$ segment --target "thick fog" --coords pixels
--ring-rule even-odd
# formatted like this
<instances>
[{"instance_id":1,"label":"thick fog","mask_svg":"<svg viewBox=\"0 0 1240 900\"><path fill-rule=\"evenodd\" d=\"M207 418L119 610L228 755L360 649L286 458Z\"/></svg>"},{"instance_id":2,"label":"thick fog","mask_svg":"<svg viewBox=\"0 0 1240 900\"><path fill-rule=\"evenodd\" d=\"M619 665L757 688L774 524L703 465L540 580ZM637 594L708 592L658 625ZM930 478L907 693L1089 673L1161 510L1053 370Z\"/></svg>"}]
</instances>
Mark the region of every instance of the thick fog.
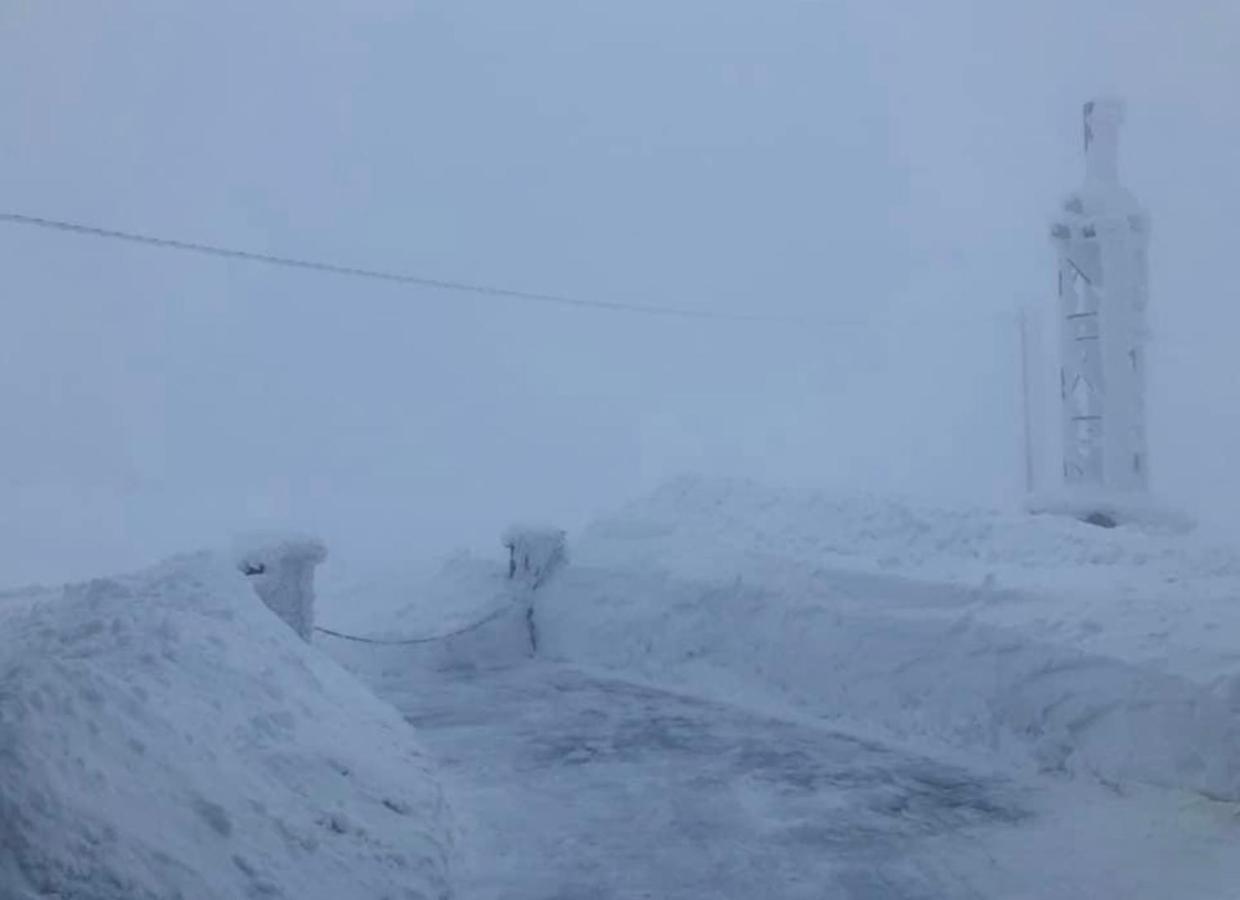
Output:
<instances>
[{"instance_id":1,"label":"thick fog","mask_svg":"<svg viewBox=\"0 0 1240 900\"><path fill-rule=\"evenodd\" d=\"M679 472L749 475L771 481L998 505L1016 503L1023 488L1016 308L1053 303L1055 265L1046 231L1059 200L1082 178L1080 103L1101 92L1123 94L1130 107L1122 142L1124 179L1153 216L1150 430L1156 489L1210 524L1229 526L1240 508L1240 390L1236 375L1240 179L1240 7L1231 0L876 3L871 0L693 0L598 3L489 0L162 3L7 0L0 8L0 209L261 251L581 297L773 316L772 323L682 319L552 307L229 262L0 224L0 585L94 575L261 527L291 526L321 534L341 558L422 558L463 546L491 549L508 519L540 519L571 527Z\"/></svg>"}]
</instances>

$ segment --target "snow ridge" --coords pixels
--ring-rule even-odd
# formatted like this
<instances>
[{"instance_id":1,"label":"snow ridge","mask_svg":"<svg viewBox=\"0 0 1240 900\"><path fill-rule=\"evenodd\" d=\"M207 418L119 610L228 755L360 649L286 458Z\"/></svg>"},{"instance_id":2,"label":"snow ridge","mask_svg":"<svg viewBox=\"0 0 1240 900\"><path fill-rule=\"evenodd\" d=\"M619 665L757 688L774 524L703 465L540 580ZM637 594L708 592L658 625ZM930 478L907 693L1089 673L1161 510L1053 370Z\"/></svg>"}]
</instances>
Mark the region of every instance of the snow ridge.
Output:
<instances>
[{"instance_id":1,"label":"snow ridge","mask_svg":"<svg viewBox=\"0 0 1240 900\"><path fill-rule=\"evenodd\" d=\"M833 498L765 488L748 482L681 479L590 528L576 543L575 562L539 594L536 613L543 649L552 656L684 684L716 695L761 694L818 716L874 728L903 741L978 751L1017 764L1093 776L1108 783L1141 782L1195 791L1215 798L1240 799L1240 721L1235 712L1237 656L1228 647L1240 628L1235 598L1240 592L1240 561L1233 552L1186 537L1128 528L1102 530L1073 521L989 511L933 510L885 500Z\"/></svg>"},{"instance_id":2,"label":"snow ridge","mask_svg":"<svg viewBox=\"0 0 1240 900\"><path fill-rule=\"evenodd\" d=\"M449 897L453 828L436 777L405 722L323 654L307 646L262 605L230 561L206 554L178 559L140 575L71 586L54 599L0 607L0 897L22 900L51 895L79 900L140 900L175 897L398 898L413 900Z\"/></svg>"}]
</instances>

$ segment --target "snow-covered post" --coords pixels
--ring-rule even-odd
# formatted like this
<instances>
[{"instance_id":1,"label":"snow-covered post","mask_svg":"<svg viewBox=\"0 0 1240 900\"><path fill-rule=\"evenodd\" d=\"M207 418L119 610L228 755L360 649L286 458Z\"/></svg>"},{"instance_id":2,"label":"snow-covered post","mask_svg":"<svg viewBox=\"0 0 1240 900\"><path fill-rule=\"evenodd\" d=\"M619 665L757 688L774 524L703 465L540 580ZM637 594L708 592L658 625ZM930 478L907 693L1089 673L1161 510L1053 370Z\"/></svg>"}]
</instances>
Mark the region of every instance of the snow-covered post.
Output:
<instances>
[{"instance_id":1,"label":"snow-covered post","mask_svg":"<svg viewBox=\"0 0 1240 900\"><path fill-rule=\"evenodd\" d=\"M1148 461L1145 420L1145 349L1148 290L1147 260L1149 220L1132 195L1120 184L1118 168L1118 133L1125 114L1122 101L1108 99L1088 102L1084 108L1085 184L1067 198L1051 231L1058 254L1058 277L1064 497L1067 502L1101 507L1144 495L1148 488Z\"/></svg>"},{"instance_id":2,"label":"snow-covered post","mask_svg":"<svg viewBox=\"0 0 1240 900\"><path fill-rule=\"evenodd\" d=\"M509 578L537 587L557 568L567 560L565 531L551 527L514 525L509 527L502 536L502 542L509 552Z\"/></svg>"},{"instance_id":3,"label":"snow-covered post","mask_svg":"<svg viewBox=\"0 0 1240 900\"><path fill-rule=\"evenodd\" d=\"M314 568L326 559L326 548L317 539L301 537L281 537L249 542L238 555L238 568L250 579L260 599L307 642L311 640L314 629Z\"/></svg>"}]
</instances>

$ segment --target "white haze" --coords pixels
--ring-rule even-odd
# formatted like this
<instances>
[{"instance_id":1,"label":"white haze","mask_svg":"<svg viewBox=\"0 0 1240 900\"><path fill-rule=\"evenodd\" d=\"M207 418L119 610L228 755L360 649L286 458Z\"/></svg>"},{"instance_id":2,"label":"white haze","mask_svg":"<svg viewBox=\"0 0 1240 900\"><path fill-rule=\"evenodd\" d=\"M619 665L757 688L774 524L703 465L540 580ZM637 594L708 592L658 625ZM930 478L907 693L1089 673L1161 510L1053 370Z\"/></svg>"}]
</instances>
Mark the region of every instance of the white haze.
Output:
<instances>
[{"instance_id":1,"label":"white haze","mask_svg":"<svg viewBox=\"0 0 1240 900\"><path fill-rule=\"evenodd\" d=\"M259 250L579 296L790 316L798 323L742 324L575 311L264 268L0 225L0 584L80 576L128 566L255 527L290 524L321 534L341 557L423 557L462 545L489 548L510 518L546 519L569 527L681 470L989 504L1012 503L1022 488L1015 307L1052 301L1053 273L1046 222L1081 174L1079 104L1098 92L1121 92L1130 103L1122 150L1125 179L1154 216L1151 440L1158 490L1209 522L1227 524L1240 503L1240 392L1235 373L1240 120L1240 7L1229 0L1016 3L759 0L599 3L486 0L160 3L4 0L0 23L0 209Z\"/></svg>"}]
</instances>

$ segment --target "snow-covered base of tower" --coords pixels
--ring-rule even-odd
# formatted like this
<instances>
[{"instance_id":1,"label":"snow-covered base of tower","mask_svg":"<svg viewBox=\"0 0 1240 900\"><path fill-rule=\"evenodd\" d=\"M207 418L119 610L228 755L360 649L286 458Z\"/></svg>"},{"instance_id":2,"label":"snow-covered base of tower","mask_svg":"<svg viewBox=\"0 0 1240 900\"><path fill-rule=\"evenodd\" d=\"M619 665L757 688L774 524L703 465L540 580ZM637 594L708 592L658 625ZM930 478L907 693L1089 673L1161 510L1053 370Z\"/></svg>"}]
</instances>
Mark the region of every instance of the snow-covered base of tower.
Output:
<instances>
[{"instance_id":1,"label":"snow-covered base of tower","mask_svg":"<svg viewBox=\"0 0 1240 900\"><path fill-rule=\"evenodd\" d=\"M51 896L88 900L153 900L165 898L279 897L312 899L448 898L451 827L437 780L406 722L324 655L307 646L263 606L230 560L205 555L181 559L136 576L96 581L35 597L0 600L0 898L22 900Z\"/></svg>"},{"instance_id":2,"label":"snow-covered base of tower","mask_svg":"<svg viewBox=\"0 0 1240 900\"><path fill-rule=\"evenodd\" d=\"M1172 533L1184 533L1194 529L1197 523L1185 513L1149 494L1080 490L1059 490L1035 493L1026 500L1026 510L1033 514L1044 514L1071 517L1086 523L1107 527L1132 525L1151 530Z\"/></svg>"}]
</instances>

